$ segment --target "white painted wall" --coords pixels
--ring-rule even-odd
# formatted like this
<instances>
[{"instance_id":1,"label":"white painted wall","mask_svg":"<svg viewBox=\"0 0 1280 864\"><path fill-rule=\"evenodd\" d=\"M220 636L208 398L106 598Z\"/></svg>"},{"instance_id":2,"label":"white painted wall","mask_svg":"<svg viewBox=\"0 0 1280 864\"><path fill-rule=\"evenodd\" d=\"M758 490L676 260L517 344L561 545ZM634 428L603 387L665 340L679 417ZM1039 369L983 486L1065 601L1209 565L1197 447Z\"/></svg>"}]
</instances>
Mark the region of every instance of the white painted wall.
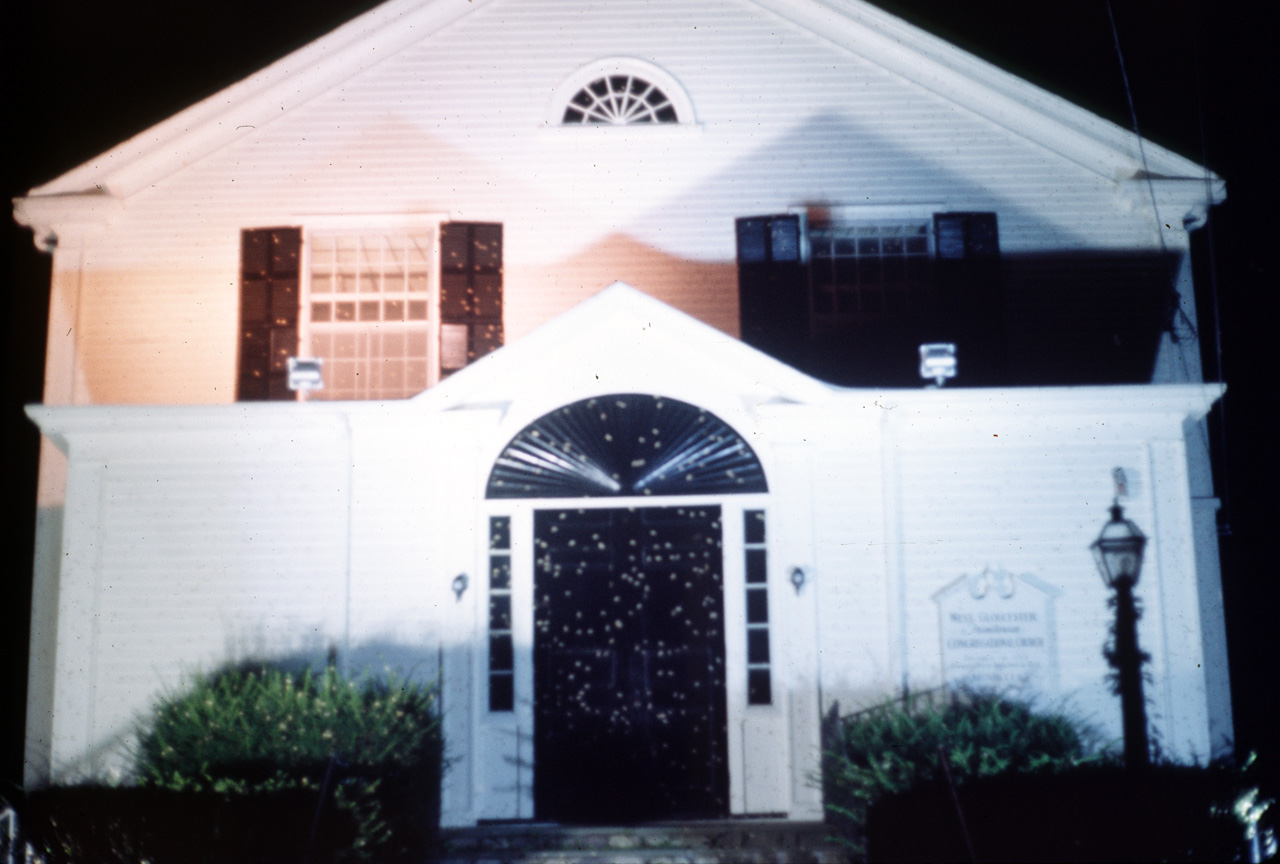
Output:
<instances>
[{"instance_id":1,"label":"white painted wall","mask_svg":"<svg viewBox=\"0 0 1280 864\"><path fill-rule=\"evenodd\" d=\"M1127 512L1152 538L1139 594L1146 608L1139 639L1152 656L1151 719L1166 754L1203 760L1212 746L1182 424L1203 414L1220 390L1192 385L1021 390L855 391L813 386L803 398L783 400L766 393L803 392L795 373L625 289L616 289L553 327L580 333L576 343L539 337L504 351L418 399L405 402L175 407L68 407L31 409L41 428L69 454L69 479L58 612L52 756L54 779L123 768L122 746L134 719L185 672L252 655L322 654L335 644L346 662L430 679L442 673L449 770L443 798L446 825L531 815L527 751L531 738L531 557L527 542L531 502L484 502L483 488L494 454L530 419L586 395L639 389L711 406L756 448L771 486L768 495L723 499L726 511L748 505L768 510L775 705L746 707L736 685L730 683L731 791L734 812L785 812L793 818L819 818L821 797L809 781L819 764L819 712L838 701L845 711L942 683L936 591L987 566L1029 574L1057 590L1058 687L1035 695L1119 736L1119 713L1100 652L1108 621L1106 598L1087 550L1108 514L1112 467L1123 466L1133 482ZM517 624L519 710L501 718L485 710L485 542L488 516L498 505L515 519L516 609L530 619ZM741 617L741 549L725 548L726 613ZM523 390L508 369L561 381L553 396ZM728 681L746 677L732 619L727 631ZM574 359L597 338L620 348L588 367ZM471 585L460 599L448 587L457 573L468 573ZM650 326L635 331L635 304L643 300ZM799 593L788 578L795 566L807 576Z\"/></svg>"},{"instance_id":2,"label":"white painted wall","mask_svg":"<svg viewBox=\"0 0 1280 864\"><path fill-rule=\"evenodd\" d=\"M259 121L257 103L223 105L228 121L252 127L214 151L167 161L159 176L137 188L117 177L128 207L93 209L94 229L63 221L58 255L57 336L51 343L51 401L66 392L76 403L217 403L234 399L239 235L243 228L421 216L503 222L505 230L506 336L512 341L619 278L731 335L738 327L733 219L805 206L906 207L925 215L944 209L996 211L1004 251L1160 249L1160 223L1171 223L1167 245L1185 247L1186 190L1166 194L1161 219L1146 210L1145 188L1052 151L1027 131L961 106L940 82L926 86L887 68L869 41L862 54L767 8L806 4L621 0L587 7L566 0L496 1L357 67L306 99ZM688 95L696 115L680 127L575 128L546 125L551 97L580 68L607 57L637 58L673 78ZM74 316L71 341L61 322Z\"/></svg>"},{"instance_id":3,"label":"white painted wall","mask_svg":"<svg viewBox=\"0 0 1280 864\"><path fill-rule=\"evenodd\" d=\"M808 493L807 509L785 510L784 558L810 570L812 593L797 598L792 621L813 603L815 642L787 646L795 677L847 708L939 680L934 590L972 568L1002 563L1061 587L1061 649L1079 671L1062 675L1061 694L1107 725L1117 713L1094 679L1104 608L1080 553L1104 521L1109 468L1127 463L1150 480L1130 513L1166 538L1141 588L1160 654L1163 705L1178 714L1166 745L1192 755L1204 751L1203 716L1176 707L1209 700L1214 740L1230 730L1207 461L1179 424L1193 409L1131 411L1106 394L1088 395L1042 430L1040 392L993 395L991 409L953 408L948 396L909 411L905 395L863 393L828 401L819 385L765 370L730 341L738 326L733 218L815 205L997 211L1003 251L1158 249L1184 250L1190 195L1179 180L1159 181L1160 214L1144 212L1146 186L1098 168L1103 150L1129 164L1116 136L1077 117L1066 125L1096 141L1073 156L1045 143L1064 115L1050 97L1000 101L992 77L933 45L907 75L894 64L918 47L915 37L847 43L848 19L877 15L850 3L842 11L779 0L625 0L589 6L562 0L437 3L416 36L381 54L334 56L342 75L280 77L295 89L251 97L243 87L215 107L227 125L217 147L159 137L133 143L159 149L128 169L92 165L50 185L53 194L99 170L105 191L28 205L85 211L32 222L57 226L46 405L215 404L234 400L239 236L243 228L432 214L505 224L506 337L512 343L620 277L719 330L723 352L691 350L683 337L662 345L666 380L649 373L653 347L631 330L559 347L540 337L557 373L509 362L502 373L432 395L420 407L234 408L185 415L143 410L36 414L71 456L66 475L56 452L43 458L29 761L63 777L99 764L151 687L176 680L184 664L215 662L239 637L195 630L156 666L139 603L196 603L214 584L242 586L212 600L218 615L281 645L345 644L425 670L443 663L449 740L468 741L480 698L471 634L483 614L474 589L457 602L444 586L456 572L478 572L479 477L511 427L579 394L651 389L710 408L750 437L789 500ZM678 129L547 128L551 95L583 65L619 55L655 64L687 93L695 115ZM462 746L444 805L455 821L507 811L487 798L483 752ZM762 723L760 735L790 735L789 770L812 763L807 706ZM1163 346L1157 381L1197 380L1193 343ZM262 585L298 600L283 619L249 597ZM267 511L292 541L266 552L257 528ZM492 400L453 414L452 394L471 388ZM206 540L175 550L161 537L208 529ZM813 805L799 785L787 793L796 813ZM208 508L209 523L184 522L185 507ZM1190 668L1195 660L1217 672L1207 686ZM1188 279L1181 280L1184 309L1195 320ZM398 0L378 15L397 16L414 4ZM518 742L514 729L474 739ZM1175 622L1200 648L1169 637ZM142 437L105 434L122 422ZM754 810L745 784L732 793Z\"/></svg>"}]
</instances>

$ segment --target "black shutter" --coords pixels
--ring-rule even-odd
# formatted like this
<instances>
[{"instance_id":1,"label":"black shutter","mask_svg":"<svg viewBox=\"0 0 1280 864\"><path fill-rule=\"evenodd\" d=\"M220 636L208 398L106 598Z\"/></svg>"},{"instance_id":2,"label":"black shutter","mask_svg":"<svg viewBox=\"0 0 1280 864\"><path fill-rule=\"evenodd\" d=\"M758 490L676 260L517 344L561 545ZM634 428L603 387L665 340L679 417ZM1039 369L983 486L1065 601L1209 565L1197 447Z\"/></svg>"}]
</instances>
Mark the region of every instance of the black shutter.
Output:
<instances>
[{"instance_id":1,"label":"black shutter","mask_svg":"<svg viewBox=\"0 0 1280 864\"><path fill-rule=\"evenodd\" d=\"M810 335L810 315L807 280L801 259L799 216L792 214L740 218L736 220L737 257L740 310L740 332L743 341L791 365L802 366L807 355Z\"/></svg>"},{"instance_id":2,"label":"black shutter","mask_svg":"<svg viewBox=\"0 0 1280 864\"><path fill-rule=\"evenodd\" d=\"M993 260L999 257L998 231L995 212L962 213L938 213L934 215L936 247L936 257L940 260Z\"/></svg>"},{"instance_id":3,"label":"black shutter","mask_svg":"<svg viewBox=\"0 0 1280 864\"><path fill-rule=\"evenodd\" d=\"M270 400L292 400L297 397L287 386L287 360L298 353L299 286L301 233L299 228L246 229L242 234L237 399L241 401Z\"/></svg>"},{"instance_id":4,"label":"black shutter","mask_svg":"<svg viewBox=\"0 0 1280 864\"><path fill-rule=\"evenodd\" d=\"M503 343L503 224L453 222L442 224L440 230L441 265L440 320L442 328L463 327L466 331L466 363L450 363L442 358L442 377L500 347Z\"/></svg>"},{"instance_id":5,"label":"black shutter","mask_svg":"<svg viewBox=\"0 0 1280 864\"><path fill-rule=\"evenodd\" d=\"M989 212L948 212L934 214L936 310L929 318L922 341L952 342L957 345L957 384L987 386L1004 383L1007 371L1008 327L996 214Z\"/></svg>"}]
</instances>

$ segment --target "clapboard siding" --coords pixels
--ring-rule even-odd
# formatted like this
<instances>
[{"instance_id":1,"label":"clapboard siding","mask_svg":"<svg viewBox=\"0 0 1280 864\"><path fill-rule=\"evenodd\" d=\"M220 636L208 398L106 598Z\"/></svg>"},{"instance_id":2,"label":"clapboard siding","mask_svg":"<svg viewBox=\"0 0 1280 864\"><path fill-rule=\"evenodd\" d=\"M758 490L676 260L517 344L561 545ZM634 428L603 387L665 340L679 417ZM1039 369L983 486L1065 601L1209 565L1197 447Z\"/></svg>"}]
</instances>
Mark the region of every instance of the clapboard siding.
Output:
<instances>
[{"instance_id":1,"label":"clapboard siding","mask_svg":"<svg viewBox=\"0 0 1280 864\"><path fill-rule=\"evenodd\" d=\"M1101 683L1107 672L1101 653L1111 614L1088 547L1105 521L1110 500L1110 471L1117 466L1146 465L1143 444L1139 441L1091 444L1067 439L1050 448L1017 446L977 449L946 446L923 448L907 444L901 457L903 535L907 540L903 556L905 615L912 638L909 675L917 688L942 683L941 650L936 593L962 576L987 568L1032 576L1060 592L1054 601L1058 671L1056 682L1046 676L1029 683L1027 694L1046 704L1070 704L1072 710L1111 733L1117 716ZM1153 524L1144 501L1127 502L1127 514L1141 525ZM1158 586L1147 580L1138 592L1148 601L1159 592ZM1144 640L1153 637L1151 623L1144 628Z\"/></svg>"},{"instance_id":2,"label":"clapboard siding","mask_svg":"<svg viewBox=\"0 0 1280 864\"><path fill-rule=\"evenodd\" d=\"M1157 467L1151 452L1182 452L1157 427L1135 415L1110 415L1104 422L1086 412L1048 410L1045 405L955 414L944 424L918 413L893 394L849 394L843 410L792 414L792 433L812 442L813 561L817 582L824 708L838 701L845 711L872 704L903 684L917 690L943 683L937 591L986 568L1030 575L1057 592L1053 602L1057 668L1022 693L1048 705L1064 707L1109 735L1119 735L1118 713L1105 683L1108 670L1100 654L1112 616L1088 549L1106 518L1112 495L1111 470L1119 465L1127 471L1132 496L1125 502L1127 514L1151 533L1152 545L1139 594L1149 611L1143 622L1143 646L1164 656L1149 667L1162 685L1149 694L1157 710L1180 717L1188 752L1209 752L1205 726L1176 704L1199 704L1202 679L1174 671L1201 661L1178 655L1199 650L1171 637L1171 622L1192 614L1185 587L1193 581L1195 563L1179 521L1186 522L1185 479L1173 456Z\"/></svg>"},{"instance_id":3,"label":"clapboard siding","mask_svg":"<svg viewBox=\"0 0 1280 864\"><path fill-rule=\"evenodd\" d=\"M514 577L530 592L533 563L527 515L539 502L485 502L484 485L495 454L531 419L579 398L641 386L711 409L746 436L764 464L770 492L717 504L725 508L762 507L769 513L771 636L776 653L776 712L756 712L752 736L788 718L793 735L816 734L816 707L856 710L899 693L942 683L937 591L987 567L1031 575L1055 592L1057 679L1037 681L1036 695L1118 736L1118 716L1101 651L1111 616L1088 549L1108 514L1115 466L1129 473L1128 513L1152 538L1139 594L1145 605L1141 643L1153 656L1151 697L1170 747L1192 759L1210 753L1207 701L1184 444L1184 418L1201 414L1220 389L1159 386L858 391L825 388L626 288L616 288L488 363L476 364L419 399L389 402L177 407L89 406L32 409L43 430L69 452L68 498L60 588L52 764L58 777L106 752L123 769L122 743L164 688L175 686L184 673L255 655L321 657L333 645L352 671L388 669L429 679L441 673L450 758L458 759L444 794L449 825L515 812L490 730L524 728L529 715L493 717L484 702L486 519L490 512L523 513L525 535ZM515 648L529 650L533 611L526 605ZM792 590L789 573L797 565L807 572L802 592ZM466 573L469 587L457 598L450 583ZM728 651L728 663L741 663L741 647ZM810 758L792 750L792 769ZM742 614L736 598L725 614Z\"/></svg>"},{"instance_id":4,"label":"clapboard siding","mask_svg":"<svg viewBox=\"0 0 1280 864\"><path fill-rule=\"evenodd\" d=\"M259 657L301 656L317 660L340 636L346 551L345 476L338 461L305 450L229 460L210 453L205 435L154 438L155 450L167 457L145 462L116 458L104 475L98 527L97 595L91 647L95 693L92 736L105 741L130 733L160 693L177 686L184 676L212 670L222 663Z\"/></svg>"},{"instance_id":5,"label":"clapboard siding","mask_svg":"<svg viewBox=\"0 0 1280 864\"><path fill-rule=\"evenodd\" d=\"M889 596L891 585L886 557L892 548L888 540L878 429L852 431L845 427L843 438L862 442L842 449L820 448L813 455L814 545L823 680L824 710L836 702L846 712L881 699L896 686L890 659Z\"/></svg>"},{"instance_id":6,"label":"clapboard siding","mask_svg":"<svg viewBox=\"0 0 1280 864\"><path fill-rule=\"evenodd\" d=\"M78 345L92 400L102 402L213 402L233 399L236 256L242 227L303 224L318 215L430 213L504 223L508 339L518 337L617 279L624 279L734 336L738 332L733 219L808 205L916 203L922 215L936 208L996 210L1006 253L1085 248L1155 248L1154 220L1140 218L1123 188L744 0L697 4L636 1L590 7L558 2L492 2L132 196L111 229L86 240L85 277L95 312ZM677 78L694 102L695 128L614 129L545 127L550 96L561 81L588 62L616 55L647 59Z\"/></svg>"},{"instance_id":7,"label":"clapboard siding","mask_svg":"<svg viewBox=\"0 0 1280 864\"><path fill-rule=\"evenodd\" d=\"M354 649L367 642L389 642L420 645L425 638L434 652L442 637L444 617L457 602L450 587L455 574L476 572L476 555L482 538L476 537L476 508L484 477L475 454L476 416L451 416L427 422L420 416L394 414L386 417L360 418L353 426L353 463L360 466L354 477L351 566L352 576L350 638ZM457 542L468 537L474 542Z\"/></svg>"},{"instance_id":8,"label":"clapboard siding","mask_svg":"<svg viewBox=\"0 0 1280 864\"><path fill-rule=\"evenodd\" d=\"M191 265L127 270L87 266L79 293L81 305L76 323L79 356L75 364L91 402L102 404L126 402L176 403L232 401L234 393L238 304L235 269L216 269Z\"/></svg>"}]
</instances>

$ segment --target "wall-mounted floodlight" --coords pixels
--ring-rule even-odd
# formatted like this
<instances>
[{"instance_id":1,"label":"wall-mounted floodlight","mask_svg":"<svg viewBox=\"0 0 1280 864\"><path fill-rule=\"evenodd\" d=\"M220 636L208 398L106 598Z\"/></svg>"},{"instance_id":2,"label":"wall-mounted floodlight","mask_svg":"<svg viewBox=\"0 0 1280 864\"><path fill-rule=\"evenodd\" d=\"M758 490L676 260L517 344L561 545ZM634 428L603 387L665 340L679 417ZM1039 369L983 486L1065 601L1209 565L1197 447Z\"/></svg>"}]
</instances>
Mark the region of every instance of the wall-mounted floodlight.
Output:
<instances>
[{"instance_id":1,"label":"wall-mounted floodlight","mask_svg":"<svg viewBox=\"0 0 1280 864\"><path fill-rule=\"evenodd\" d=\"M796 567L791 570L790 581L799 596L807 580L807 575L801 567Z\"/></svg>"},{"instance_id":2,"label":"wall-mounted floodlight","mask_svg":"<svg viewBox=\"0 0 1280 864\"><path fill-rule=\"evenodd\" d=\"M927 343L919 346L920 360L919 372L921 377L927 380L931 379L935 381L936 386L941 387L946 379L955 377L957 373L956 344L952 343Z\"/></svg>"},{"instance_id":3,"label":"wall-mounted floodlight","mask_svg":"<svg viewBox=\"0 0 1280 864\"><path fill-rule=\"evenodd\" d=\"M460 601L462 596L468 587L469 581L466 573L459 573L452 581L452 589L456 596L457 601Z\"/></svg>"},{"instance_id":4,"label":"wall-mounted floodlight","mask_svg":"<svg viewBox=\"0 0 1280 864\"><path fill-rule=\"evenodd\" d=\"M302 358L288 357L288 388L295 391L300 390L305 391L323 389L323 358Z\"/></svg>"}]
</instances>

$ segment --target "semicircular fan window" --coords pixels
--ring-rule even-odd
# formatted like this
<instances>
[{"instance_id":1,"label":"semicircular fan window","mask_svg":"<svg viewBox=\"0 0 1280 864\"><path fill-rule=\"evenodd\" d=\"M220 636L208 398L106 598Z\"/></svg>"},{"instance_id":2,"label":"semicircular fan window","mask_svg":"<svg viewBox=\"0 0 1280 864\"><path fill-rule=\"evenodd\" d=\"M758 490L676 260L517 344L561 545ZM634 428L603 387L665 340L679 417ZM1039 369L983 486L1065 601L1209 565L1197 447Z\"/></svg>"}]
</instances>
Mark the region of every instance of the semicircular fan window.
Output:
<instances>
[{"instance_id":1,"label":"semicircular fan window","mask_svg":"<svg viewBox=\"0 0 1280 864\"><path fill-rule=\"evenodd\" d=\"M735 432L711 412L677 400L640 394L619 394L582 400L548 413L526 427L501 452L491 472L486 491L487 498L543 498L754 493L768 491L763 469L752 448Z\"/></svg>"},{"instance_id":2,"label":"semicircular fan window","mask_svg":"<svg viewBox=\"0 0 1280 864\"><path fill-rule=\"evenodd\" d=\"M562 118L563 124L596 124L623 125L653 123L679 123L679 117L669 97L657 86L637 76L620 74L601 77L579 90L569 101Z\"/></svg>"}]
</instances>

